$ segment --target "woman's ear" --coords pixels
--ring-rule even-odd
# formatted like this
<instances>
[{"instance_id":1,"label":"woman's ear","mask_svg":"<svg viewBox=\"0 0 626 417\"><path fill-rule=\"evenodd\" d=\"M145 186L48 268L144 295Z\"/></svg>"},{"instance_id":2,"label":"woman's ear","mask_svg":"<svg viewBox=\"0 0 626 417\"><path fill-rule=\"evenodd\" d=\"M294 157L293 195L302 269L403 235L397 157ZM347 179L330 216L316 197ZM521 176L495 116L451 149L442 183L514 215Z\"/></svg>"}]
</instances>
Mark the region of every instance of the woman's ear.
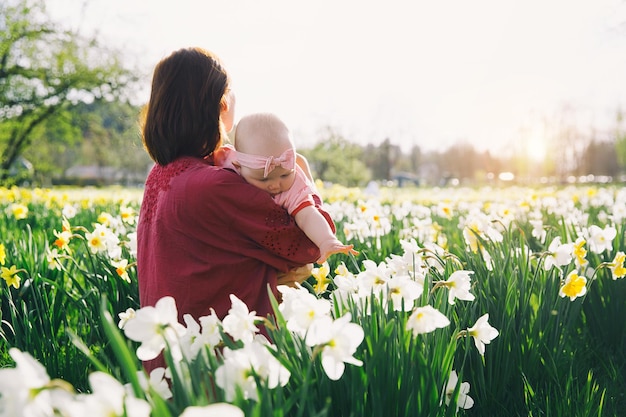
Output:
<instances>
[{"instance_id":1,"label":"woman's ear","mask_svg":"<svg viewBox=\"0 0 626 417\"><path fill-rule=\"evenodd\" d=\"M224 126L226 132L230 132L232 130L234 123L235 111L235 98L233 93L230 91L225 94L220 103L220 119Z\"/></svg>"},{"instance_id":2,"label":"woman's ear","mask_svg":"<svg viewBox=\"0 0 626 417\"><path fill-rule=\"evenodd\" d=\"M230 101L226 96L221 100L220 105L220 110L223 114L223 112L228 112L228 111L230 108Z\"/></svg>"}]
</instances>

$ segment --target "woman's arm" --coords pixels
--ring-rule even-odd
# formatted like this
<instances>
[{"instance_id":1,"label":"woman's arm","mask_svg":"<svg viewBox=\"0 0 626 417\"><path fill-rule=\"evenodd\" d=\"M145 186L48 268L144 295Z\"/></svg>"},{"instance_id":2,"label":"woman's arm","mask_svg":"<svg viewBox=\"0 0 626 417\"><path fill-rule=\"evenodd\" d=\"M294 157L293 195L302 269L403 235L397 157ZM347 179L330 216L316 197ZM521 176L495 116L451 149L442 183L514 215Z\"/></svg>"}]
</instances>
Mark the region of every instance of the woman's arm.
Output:
<instances>
[{"instance_id":1,"label":"woman's arm","mask_svg":"<svg viewBox=\"0 0 626 417\"><path fill-rule=\"evenodd\" d=\"M279 270L284 271L313 262L319 258L319 249L297 225L293 217L289 215L285 209L276 204L269 194L249 184L237 174L224 170L220 176L220 180L207 191L214 197L206 202L211 205L209 212L219 212L221 218L215 221L220 222L228 222L233 234L222 237L227 245L237 244L246 255L256 257Z\"/></svg>"}]
</instances>

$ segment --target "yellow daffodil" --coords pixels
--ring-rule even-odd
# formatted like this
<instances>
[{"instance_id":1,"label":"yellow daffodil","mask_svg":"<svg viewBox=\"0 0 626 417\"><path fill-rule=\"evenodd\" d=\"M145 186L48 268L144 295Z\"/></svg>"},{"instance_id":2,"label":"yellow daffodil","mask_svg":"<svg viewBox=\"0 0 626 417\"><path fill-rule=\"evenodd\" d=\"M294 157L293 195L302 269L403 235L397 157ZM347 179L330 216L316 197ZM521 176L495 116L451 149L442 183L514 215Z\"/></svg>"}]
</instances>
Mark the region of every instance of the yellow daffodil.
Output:
<instances>
[{"instance_id":1,"label":"yellow daffodil","mask_svg":"<svg viewBox=\"0 0 626 417\"><path fill-rule=\"evenodd\" d=\"M131 280L128 274L127 270L130 266L127 259L123 259L119 261L113 261L112 264L116 269L116 272L120 278L129 283L131 282Z\"/></svg>"},{"instance_id":2,"label":"yellow daffodil","mask_svg":"<svg viewBox=\"0 0 626 417\"><path fill-rule=\"evenodd\" d=\"M625 266L626 256L624 252L620 251L615 256L609 267L612 273L613 280L626 276L626 270Z\"/></svg>"},{"instance_id":3,"label":"yellow daffodil","mask_svg":"<svg viewBox=\"0 0 626 417\"><path fill-rule=\"evenodd\" d=\"M586 266L588 262L586 258L587 252L584 246L586 245L586 240L580 236L575 242L573 246L573 250L572 252L575 258L576 265L580 268Z\"/></svg>"},{"instance_id":4,"label":"yellow daffodil","mask_svg":"<svg viewBox=\"0 0 626 417\"><path fill-rule=\"evenodd\" d=\"M328 286L332 281L328 276L330 272L329 266L327 262L324 262L320 267L312 268L311 275L315 278L316 282L313 287L316 294L321 294L326 290Z\"/></svg>"},{"instance_id":5,"label":"yellow daffodil","mask_svg":"<svg viewBox=\"0 0 626 417\"><path fill-rule=\"evenodd\" d=\"M70 231L68 230L64 230L61 232L54 231L53 233L57 238L54 242L53 244L60 250L67 252L70 250L69 245L72 235Z\"/></svg>"},{"instance_id":6,"label":"yellow daffodil","mask_svg":"<svg viewBox=\"0 0 626 417\"><path fill-rule=\"evenodd\" d=\"M99 223L105 226L110 226L113 218L112 215L106 212L101 212L97 219L98 223Z\"/></svg>"},{"instance_id":7,"label":"yellow daffodil","mask_svg":"<svg viewBox=\"0 0 626 417\"><path fill-rule=\"evenodd\" d=\"M71 232L71 226L69 221L67 217L63 217L62 222L62 231L65 232Z\"/></svg>"},{"instance_id":8,"label":"yellow daffodil","mask_svg":"<svg viewBox=\"0 0 626 417\"><path fill-rule=\"evenodd\" d=\"M5 246L2 244L0 244L0 265L4 265L5 261L6 261L6 253Z\"/></svg>"},{"instance_id":9,"label":"yellow daffodil","mask_svg":"<svg viewBox=\"0 0 626 417\"><path fill-rule=\"evenodd\" d=\"M106 246L102 236L96 233L86 233L86 237L90 251L94 254L106 250Z\"/></svg>"},{"instance_id":10,"label":"yellow daffodil","mask_svg":"<svg viewBox=\"0 0 626 417\"><path fill-rule=\"evenodd\" d=\"M10 268L4 267L0 267L0 277L6 281L7 286L12 286L17 289L20 285L21 278L16 274L23 270L18 270L14 264Z\"/></svg>"},{"instance_id":11,"label":"yellow daffodil","mask_svg":"<svg viewBox=\"0 0 626 417\"><path fill-rule=\"evenodd\" d=\"M577 270L573 270L567 276L564 283L559 292L560 297L569 297L571 301L575 300L578 297L585 295L587 290L586 286L587 280L584 276L580 276Z\"/></svg>"},{"instance_id":12,"label":"yellow daffodil","mask_svg":"<svg viewBox=\"0 0 626 417\"><path fill-rule=\"evenodd\" d=\"M120 209L120 216L123 222L127 224L131 224L131 225L135 223L136 216L135 211L132 207L126 206L122 206Z\"/></svg>"},{"instance_id":13,"label":"yellow daffodil","mask_svg":"<svg viewBox=\"0 0 626 417\"><path fill-rule=\"evenodd\" d=\"M10 204L9 209L14 218L18 220L25 219L27 216L29 211L27 206L23 204L14 203L16 204Z\"/></svg>"}]
</instances>

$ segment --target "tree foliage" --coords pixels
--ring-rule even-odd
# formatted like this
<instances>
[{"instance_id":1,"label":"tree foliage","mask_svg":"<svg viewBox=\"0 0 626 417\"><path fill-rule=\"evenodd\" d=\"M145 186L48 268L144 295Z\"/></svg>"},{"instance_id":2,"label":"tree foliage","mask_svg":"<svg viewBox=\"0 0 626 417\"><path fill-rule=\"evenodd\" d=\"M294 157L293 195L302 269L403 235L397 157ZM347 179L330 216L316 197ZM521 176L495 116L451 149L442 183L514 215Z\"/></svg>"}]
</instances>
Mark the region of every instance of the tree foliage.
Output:
<instances>
[{"instance_id":1,"label":"tree foliage","mask_svg":"<svg viewBox=\"0 0 626 417\"><path fill-rule=\"evenodd\" d=\"M67 175L68 168L84 167L101 168L108 170L115 169L117 181L136 184L142 183L148 168L152 163L148 155L143 149L138 122L139 107L121 101L96 100L91 103L79 103L71 108L71 111L65 110L48 123L43 123L40 129L33 133L33 141L39 145L25 149L24 156L31 161L35 161L37 167L34 180L36 184L49 185L51 181L55 183L102 183L105 179L72 177Z\"/></svg>"},{"instance_id":2,"label":"tree foliage","mask_svg":"<svg viewBox=\"0 0 626 417\"><path fill-rule=\"evenodd\" d=\"M48 17L44 0L10 0L0 5L0 182L7 182L10 167L30 147L39 145L46 140L48 132L56 132L57 146L67 139L75 138L72 126L68 125L68 110L79 103L120 98L136 80L132 72L121 65L121 53L102 47L95 38L87 38L76 31L66 30ZM41 133L44 126L46 134ZM71 134L62 134L61 130Z\"/></svg>"},{"instance_id":3,"label":"tree foliage","mask_svg":"<svg viewBox=\"0 0 626 417\"><path fill-rule=\"evenodd\" d=\"M342 136L329 127L324 134L325 138L319 142L311 150L302 150L302 154L309 160L314 177L324 181L351 186L358 186L366 184L371 179L371 173L363 161L363 148L350 142Z\"/></svg>"}]
</instances>

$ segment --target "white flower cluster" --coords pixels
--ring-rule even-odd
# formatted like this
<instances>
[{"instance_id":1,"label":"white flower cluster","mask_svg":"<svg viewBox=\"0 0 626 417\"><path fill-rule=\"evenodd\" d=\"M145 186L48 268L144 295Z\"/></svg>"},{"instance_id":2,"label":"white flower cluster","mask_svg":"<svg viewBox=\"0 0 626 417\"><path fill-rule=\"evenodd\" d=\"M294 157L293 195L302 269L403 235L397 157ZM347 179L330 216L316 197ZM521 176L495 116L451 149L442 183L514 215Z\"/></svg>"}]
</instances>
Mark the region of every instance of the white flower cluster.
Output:
<instances>
[{"instance_id":1,"label":"white flower cluster","mask_svg":"<svg viewBox=\"0 0 626 417\"><path fill-rule=\"evenodd\" d=\"M432 305L420 305L426 276L431 272L443 275L446 253L442 248L433 244L421 247L413 240L402 240L403 255L392 255L383 262L364 261L362 271L353 275L343 263L338 267L332 282L327 276L330 272L327 264L315 270L314 277L325 285L318 288L325 291L327 283L334 282L329 300L299 285L295 287L278 286L282 299L278 309L285 321L287 330L307 347L313 359L319 357L323 369L330 380L339 380L343 375L347 365L362 366L362 361L354 356L365 337L363 328L352 321L352 313L368 316L372 305L367 300L373 296L380 300L384 308L407 313L406 330L415 337L450 325L450 320ZM157 393L163 399L171 398L172 375L187 375L182 363L192 363L201 355L212 354L217 360L213 376L214 384L223 390L225 400L231 402L240 397L257 401L260 390L283 387L290 381L291 373L277 358L278 348L260 333L258 325L265 321L234 295L230 295L231 308L221 321L214 312L197 320L189 315L183 315L184 324L178 322L178 311L173 297L164 297L154 305L119 313L119 326L128 338L139 343L135 354L142 362L154 359L166 351L171 360L171 368L156 368L147 378L142 371L140 379L145 392ZM50 381L42 366L27 354L14 349L10 352L16 363L16 368L0 370L0 409L16 416L75 416L96 415L139 417L150 415L150 401L135 397L131 390L107 374L96 372L89 377L93 390L92 394L73 394L62 381ZM446 289L448 304L453 305L458 300L473 301L471 271L457 270L447 278L435 281L432 289ZM498 336L498 331L488 323L489 314L484 314L473 326L461 331L458 335L472 337L480 354L485 355L485 346ZM453 369L441 398L448 403L456 395L456 408L471 408L473 403L467 382L460 383ZM190 407L182 414L187 417L198 415L215 416L209 407ZM223 416L239 416L241 411L222 403ZM358 308L335 318L338 311L349 311L348 305Z\"/></svg>"},{"instance_id":2,"label":"white flower cluster","mask_svg":"<svg viewBox=\"0 0 626 417\"><path fill-rule=\"evenodd\" d=\"M589 262L586 257L588 252L586 246L594 254L610 253L613 249L613 241L617 235L617 228L612 225L607 225L603 228L596 225L592 225L586 228L579 229L578 234L574 242L562 243L561 236L556 236L552 241L543 255L543 267L545 271L556 270L560 276L564 275L563 269L573 264L573 268L562 281L559 293L560 297L569 297L571 301L584 296L587 292L587 277L591 277L595 274L595 270L589 267ZM611 262L604 263L599 267L608 267L614 280L626 277L626 270L625 266L626 256L623 251L618 251Z\"/></svg>"},{"instance_id":3,"label":"white flower cluster","mask_svg":"<svg viewBox=\"0 0 626 417\"><path fill-rule=\"evenodd\" d=\"M95 372L88 376L92 392L88 394L74 392L73 387L67 382L60 380L51 380L43 366L28 353L12 348L9 352L16 365L12 368L0 368L0 415L15 417L82 417L86 416L99 417L150 417L152 409L147 400L135 397L129 385L123 385L108 373ZM244 417L244 412L231 404L217 403L202 407L187 407L180 417Z\"/></svg>"}]
</instances>

